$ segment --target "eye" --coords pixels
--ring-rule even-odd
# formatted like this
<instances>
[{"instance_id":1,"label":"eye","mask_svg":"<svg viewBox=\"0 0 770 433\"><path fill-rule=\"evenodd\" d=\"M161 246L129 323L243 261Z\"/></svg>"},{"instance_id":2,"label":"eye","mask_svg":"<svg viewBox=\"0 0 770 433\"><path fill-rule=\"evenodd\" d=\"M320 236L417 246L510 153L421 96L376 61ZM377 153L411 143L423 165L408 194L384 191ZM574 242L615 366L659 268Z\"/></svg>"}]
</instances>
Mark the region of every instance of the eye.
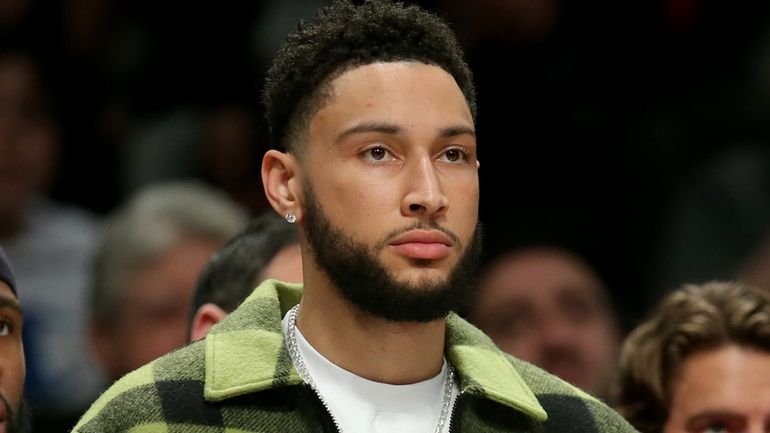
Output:
<instances>
[{"instance_id":1,"label":"eye","mask_svg":"<svg viewBox=\"0 0 770 433\"><path fill-rule=\"evenodd\" d=\"M589 322L598 320L601 316L602 310L598 303L586 295L569 291L571 292L561 293L558 298L558 306L567 318L576 324Z\"/></svg>"},{"instance_id":2,"label":"eye","mask_svg":"<svg viewBox=\"0 0 770 433\"><path fill-rule=\"evenodd\" d=\"M6 320L0 320L0 336L7 336L11 334L13 329L13 324Z\"/></svg>"},{"instance_id":3,"label":"eye","mask_svg":"<svg viewBox=\"0 0 770 433\"><path fill-rule=\"evenodd\" d=\"M375 146L367 149L363 151L363 156L365 160L371 161L378 162L390 160L394 159L393 155L389 150L382 146Z\"/></svg>"},{"instance_id":4,"label":"eye","mask_svg":"<svg viewBox=\"0 0 770 433\"><path fill-rule=\"evenodd\" d=\"M704 433L727 433L728 431L726 425L720 422L714 422L707 426L705 430L704 429Z\"/></svg>"},{"instance_id":5,"label":"eye","mask_svg":"<svg viewBox=\"0 0 770 433\"><path fill-rule=\"evenodd\" d=\"M445 162L455 163L458 162L464 162L468 160L468 156L467 152L460 148L450 148L443 152L439 159Z\"/></svg>"},{"instance_id":6,"label":"eye","mask_svg":"<svg viewBox=\"0 0 770 433\"><path fill-rule=\"evenodd\" d=\"M747 426L745 421L740 417L733 417L729 416L725 417L717 416L716 418L708 417L706 419L698 420L690 426L686 430L699 433L735 433L745 431Z\"/></svg>"},{"instance_id":7,"label":"eye","mask_svg":"<svg viewBox=\"0 0 770 433\"><path fill-rule=\"evenodd\" d=\"M489 328L495 335L504 336L508 338L519 338L532 333L532 328L536 326L532 311L522 306L504 308L498 311L493 310L490 314L490 324Z\"/></svg>"},{"instance_id":8,"label":"eye","mask_svg":"<svg viewBox=\"0 0 770 433\"><path fill-rule=\"evenodd\" d=\"M381 160L386 157L387 152L382 148L377 147L379 148L374 148L369 151L372 158L377 160Z\"/></svg>"},{"instance_id":9,"label":"eye","mask_svg":"<svg viewBox=\"0 0 770 433\"><path fill-rule=\"evenodd\" d=\"M724 413L720 412L714 413L709 412L699 415L697 415L685 424L684 431L696 433L735 433L748 431L748 424L749 420L744 414L729 412Z\"/></svg>"}]
</instances>

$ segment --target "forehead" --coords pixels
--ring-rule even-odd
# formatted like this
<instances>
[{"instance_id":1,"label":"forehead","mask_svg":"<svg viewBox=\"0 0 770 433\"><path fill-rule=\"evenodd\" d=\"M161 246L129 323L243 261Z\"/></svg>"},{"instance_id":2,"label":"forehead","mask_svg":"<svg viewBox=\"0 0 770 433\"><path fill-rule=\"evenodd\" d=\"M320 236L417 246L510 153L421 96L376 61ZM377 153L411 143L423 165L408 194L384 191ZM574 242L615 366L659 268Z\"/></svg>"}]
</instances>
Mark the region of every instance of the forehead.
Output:
<instances>
[{"instance_id":1,"label":"forehead","mask_svg":"<svg viewBox=\"0 0 770 433\"><path fill-rule=\"evenodd\" d=\"M482 280L484 291L488 296L519 298L550 298L563 291L568 290L588 296L598 295L601 291L601 285L594 273L585 265L575 258L567 254L555 251L541 250L534 250L525 252L507 254L499 259L489 267Z\"/></svg>"},{"instance_id":2,"label":"forehead","mask_svg":"<svg viewBox=\"0 0 770 433\"><path fill-rule=\"evenodd\" d=\"M13 292L8 284L0 279L0 300L0 304L13 306L18 309L19 305L16 295Z\"/></svg>"},{"instance_id":3,"label":"forehead","mask_svg":"<svg viewBox=\"0 0 770 433\"><path fill-rule=\"evenodd\" d=\"M728 345L716 349L697 352L686 358L675 381L673 409L679 409L689 413L707 410L743 411L761 409L770 416L770 353L753 349L745 348L734 345Z\"/></svg>"},{"instance_id":4,"label":"forehead","mask_svg":"<svg viewBox=\"0 0 770 433\"><path fill-rule=\"evenodd\" d=\"M138 268L134 274L127 294L128 298L138 298L146 296L160 296L164 293L174 293L181 290L186 291L192 288L199 274L210 258L221 246L222 242L193 237L184 237L178 241L164 253L161 257Z\"/></svg>"},{"instance_id":5,"label":"forehead","mask_svg":"<svg viewBox=\"0 0 770 433\"><path fill-rule=\"evenodd\" d=\"M450 74L440 67L413 61L401 61L397 62L380 62L354 67L345 71L330 81L326 87L326 101L312 120L329 121L331 116L352 115L361 118L372 116L397 117L398 113L417 112L439 116L446 121L462 122L472 125L472 117L466 100L455 80Z\"/></svg>"}]
</instances>

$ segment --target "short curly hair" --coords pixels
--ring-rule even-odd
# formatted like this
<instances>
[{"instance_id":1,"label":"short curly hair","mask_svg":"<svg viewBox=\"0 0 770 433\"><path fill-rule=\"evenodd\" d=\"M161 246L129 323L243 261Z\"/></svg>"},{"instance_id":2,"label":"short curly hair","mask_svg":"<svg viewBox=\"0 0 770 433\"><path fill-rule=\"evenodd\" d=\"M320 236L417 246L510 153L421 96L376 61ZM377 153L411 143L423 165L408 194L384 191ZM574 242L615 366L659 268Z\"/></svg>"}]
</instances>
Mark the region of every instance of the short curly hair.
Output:
<instances>
[{"instance_id":1,"label":"short curly hair","mask_svg":"<svg viewBox=\"0 0 770 433\"><path fill-rule=\"evenodd\" d=\"M262 96L273 147L289 151L296 151L311 118L322 106L327 95L324 89L332 80L351 68L378 62L388 62L408 60L439 66L453 76L464 96L474 118L476 114L475 91L471 71L463 59L463 52L448 24L436 15L418 7L388 0L368 0L357 6L349 0L336 0L331 4L322 8L312 22L300 22L296 31L290 34L276 55L265 77L265 85Z\"/></svg>"},{"instance_id":2,"label":"short curly hair","mask_svg":"<svg viewBox=\"0 0 770 433\"><path fill-rule=\"evenodd\" d=\"M738 282L723 282L715 281L699 285L689 284L670 294L658 305L652 316L633 331L624 342L620 356L620 385L617 409L635 427L643 433L661 433L669 415L676 377L686 359L694 353L715 349L731 344L755 349L770 353L770 292Z\"/></svg>"}]
</instances>

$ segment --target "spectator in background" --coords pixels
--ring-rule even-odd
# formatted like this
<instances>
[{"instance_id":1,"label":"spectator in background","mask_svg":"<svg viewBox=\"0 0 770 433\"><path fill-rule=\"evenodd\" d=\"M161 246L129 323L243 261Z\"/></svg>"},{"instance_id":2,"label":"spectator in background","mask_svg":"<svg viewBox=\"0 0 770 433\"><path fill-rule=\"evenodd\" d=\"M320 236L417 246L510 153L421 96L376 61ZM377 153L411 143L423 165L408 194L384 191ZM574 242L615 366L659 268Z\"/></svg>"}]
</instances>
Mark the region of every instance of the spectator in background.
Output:
<instances>
[{"instance_id":1,"label":"spectator in background","mask_svg":"<svg viewBox=\"0 0 770 433\"><path fill-rule=\"evenodd\" d=\"M237 307L242 301L248 297L257 285L265 279L272 278L287 282L302 283L302 265L298 234L296 228L270 210L265 212L257 218L243 231L233 238L211 258L198 279L193 297L190 340L198 340L204 337L209 329Z\"/></svg>"},{"instance_id":2,"label":"spectator in background","mask_svg":"<svg viewBox=\"0 0 770 433\"><path fill-rule=\"evenodd\" d=\"M610 399L620 339L620 329L615 312L603 283L591 266L575 254L565 249L551 246L530 246L506 251L493 259L485 268L478 293L470 312L470 319L489 335L500 348L517 357L533 363L592 394L606 400Z\"/></svg>"},{"instance_id":3,"label":"spectator in background","mask_svg":"<svg viewBox=\"0 0 770 433\"><path fill-rule=\"evenodd\" d=\"M212 254L247 225L247 213L218 190L197 181L184 182L179 181L148 186L140 191L110 216L106 223L96 254L92 285L90 335L93 346L108 379L112 381L141 365L188 342L188 321L193 291L197 277Z\"/></svg>"},{"instance_id":4,"label":"spectator in background","mask_svg":"<svg viewBox=\"0 0 770 433\"><path fill-rule=\"evenodd\" d=\"M665 297L647 320L639 325L623 343L620 358L620 389L618 409L636 428L645 433L726 432L767 432L770 425L770 292L739 283L716 281L698 285L685 285Z\"/></svg>"},{"instance_id":5,"label":"spectator in background","mask_svg":"<svg viewBox=\"0 0 770 433\"><path fill-rule=\"evenodd\" d=\"M22 332L24 319L20 303L17 298L15 278L9 262L0 246L0 314L2 318L0 325L0 378L0 431L7 433L17 433L27 431L29 419L23 397L23 390L25 375L24 348L22 338Z\"/></svg>"},{"instance_id":6,"label":"spectator in background","mask_svg":"<svg viewBox=\"0 0 770 433\"><path fill-rule=\"evenodd\" d=\"M48 191L55 173L59 141L57 121L38 66L30 55L20 51L0 53L0 241L15 266L17 281L24 289L21 300L25 307L26 322L24 336L27 358L26 394L35 418L51 418L54 425L59 416L69 417L82 411L97 395L100 385L99 376L94 374L96 362L89 354L85 326L88 267L94 247L98 222L93 215L80 208L55 202L48 198Z\"/></svg>"}]
</instances>

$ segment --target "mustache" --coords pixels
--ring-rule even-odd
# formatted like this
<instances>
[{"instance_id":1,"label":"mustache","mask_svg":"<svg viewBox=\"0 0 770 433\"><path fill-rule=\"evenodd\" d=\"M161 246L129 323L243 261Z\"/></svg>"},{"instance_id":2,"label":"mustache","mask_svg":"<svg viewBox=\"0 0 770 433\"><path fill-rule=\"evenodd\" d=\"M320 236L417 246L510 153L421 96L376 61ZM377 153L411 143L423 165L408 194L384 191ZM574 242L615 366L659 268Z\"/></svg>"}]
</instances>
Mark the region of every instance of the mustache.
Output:
<instances>
[{"instance_id":1,"label":"mustache","mask_svg":"<svg viewBox=\"0 0 770 433\"><path fill-rule=\"evenodd\" d=\"M568 347L560 347L556 348L549 348L544 352L539 361L544 365L546 370L550 371L555 365L566 363L576 364L582 368L587 364L587 363L582 354L578 350Z\"/></svg>"}]
</instances>

